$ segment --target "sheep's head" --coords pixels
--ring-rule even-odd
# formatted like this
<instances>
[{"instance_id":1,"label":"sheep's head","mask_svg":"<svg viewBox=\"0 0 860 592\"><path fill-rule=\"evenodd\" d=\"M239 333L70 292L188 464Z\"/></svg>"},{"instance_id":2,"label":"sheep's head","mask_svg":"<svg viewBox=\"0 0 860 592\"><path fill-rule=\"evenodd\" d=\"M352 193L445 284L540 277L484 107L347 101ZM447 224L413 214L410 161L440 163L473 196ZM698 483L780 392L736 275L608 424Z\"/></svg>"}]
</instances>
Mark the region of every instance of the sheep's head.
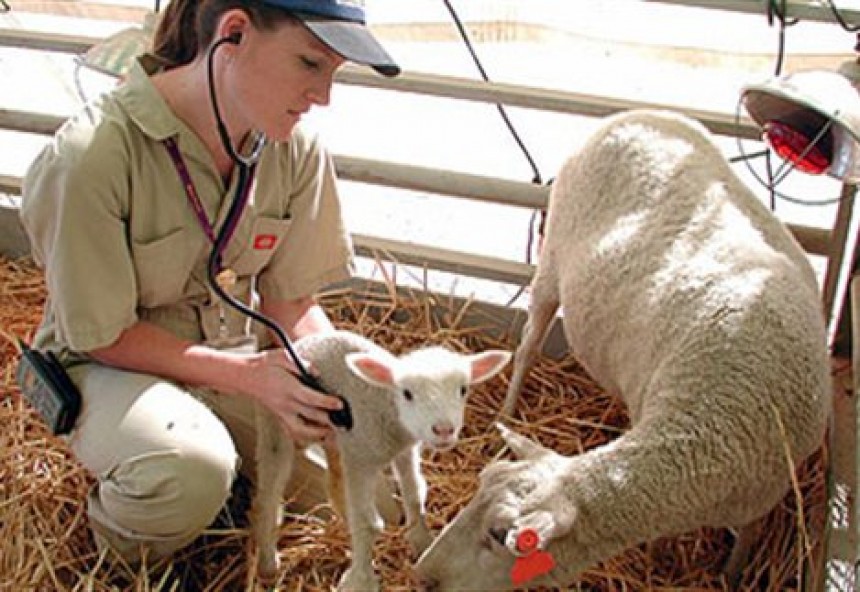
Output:
<instances>
[{"instance_id":1,"label":"sheep's head","mask_svg":"<svg viewBox=\"0 0 860 592\"><path fill-rule=\"evenodd\" d=\"M393 391L401 424L416 439L436 449L448 449L456 443L463 424L464 410L470 387L494 376L507 364L511 357L510 351L490 350L480 353L468 355L457 353L441 347L431 347L414 351L398 358L377 353L351 353L346 357L347 366L359 377L369 383Z\"/></svg>"},{"instance_id":2,"label":"sheep's head","mask_svg":"<svg viewBox=\"0 0 860 592\"><path fill-rule=\"evenodd\" d=\"M500 425L502 436L514 454L515 461L502 460L489 464L481 473L479 490L473 498L443 530L419 559L415 567L415 577L418 589L424 592L448 592L460 590L512 590L523 585L545 585L558 584L560 575L566 582L580 565L556 545L560 538L570 535L576 512L566 500L563 490L568 459ZM520 537L525 531L531 535L535 546L527 551L522 548Z\"/></svg>"}]
</instances>

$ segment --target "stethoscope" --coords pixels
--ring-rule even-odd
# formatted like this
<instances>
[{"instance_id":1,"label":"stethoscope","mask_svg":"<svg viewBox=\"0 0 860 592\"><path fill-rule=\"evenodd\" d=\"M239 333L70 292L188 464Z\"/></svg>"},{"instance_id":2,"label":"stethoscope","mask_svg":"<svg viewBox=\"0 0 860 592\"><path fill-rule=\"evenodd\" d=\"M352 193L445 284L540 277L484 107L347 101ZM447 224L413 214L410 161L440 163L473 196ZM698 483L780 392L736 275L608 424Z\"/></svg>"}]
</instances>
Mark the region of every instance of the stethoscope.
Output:
<instances>
[{"instance_id":1,"label":"stethoscope","mask_svg":"<svg viewBox=\"0 0 860 592\"><path fill-rule=\"evenodd\" d=\"M343 404L342 409L328 412L333 425L350 430L353 424L353 417L347 400L340 395L329 393L324 389L316 377L309 372L296 352L290 340L281 326L272 319L253 309L234 297L219 284L217 277L220 272L222 256L246 205L253 173L267 143L264 133L257 133L247 155L240 154L234 147L219 109L214 82L214 56L216 49L227 43L238 44L242 38L239 32L215 41L207 53L208 82L210 98L217 124L218 133L223 146L238 170L238 178L227 215L216 236L208 259L207 278L211 288L219 297L241 313L259 322L274 332L281 344L288 353L299 372L297 378L304 385L320 392L340 398Z\"/></svg>"}]
</instances>

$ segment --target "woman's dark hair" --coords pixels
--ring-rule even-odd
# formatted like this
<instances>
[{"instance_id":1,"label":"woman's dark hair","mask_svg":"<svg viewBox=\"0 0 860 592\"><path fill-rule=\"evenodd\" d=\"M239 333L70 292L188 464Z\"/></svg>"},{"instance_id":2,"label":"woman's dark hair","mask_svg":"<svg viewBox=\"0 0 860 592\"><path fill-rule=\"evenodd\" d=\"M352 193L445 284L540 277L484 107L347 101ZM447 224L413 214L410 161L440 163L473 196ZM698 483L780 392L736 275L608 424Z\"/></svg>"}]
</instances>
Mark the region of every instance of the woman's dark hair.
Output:
<instances>
[{"instance_id":1,"label":"woman's dark hair","mask_svg":"<svg viewBox=\"0 0 860 592\"><path fill-rule=\"evenodd\" d=\"M288 12L258 0L171 0L161 15L154 37L152 51L168 68L183 65L191 62L212 43L218 20L223 13L229 10L238 8L246 12L254 26L269 30L286 21L294 19Z\"/></svg>"}]
</instances>

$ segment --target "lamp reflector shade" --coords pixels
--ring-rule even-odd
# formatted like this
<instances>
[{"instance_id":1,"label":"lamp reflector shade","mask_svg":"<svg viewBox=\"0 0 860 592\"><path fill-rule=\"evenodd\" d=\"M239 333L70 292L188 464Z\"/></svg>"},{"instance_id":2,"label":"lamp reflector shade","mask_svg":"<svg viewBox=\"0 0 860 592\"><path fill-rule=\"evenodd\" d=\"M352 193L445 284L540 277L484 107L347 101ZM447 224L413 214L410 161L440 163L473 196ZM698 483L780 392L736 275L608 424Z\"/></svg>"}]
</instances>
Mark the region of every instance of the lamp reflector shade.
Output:
<instances>
[{"instance_id":1,"label":"lamp reflector shade","mask_svg":"<svg viewBox=\"0 0 860 592\"><path fill-rule=\"evenodd\" d=\"M749 115L765 131L765 139L780 156L793 162L799 170L810 173L824 173L847 182L860 182L860 96L856 83L841 72L818 70L809 70L776 77L763 83L748 85L742 89L741 100ZM816 143L807 150L806 146L813 139ZM827 160L825 170L819 170Z\"/></svg>"}]
</instances>

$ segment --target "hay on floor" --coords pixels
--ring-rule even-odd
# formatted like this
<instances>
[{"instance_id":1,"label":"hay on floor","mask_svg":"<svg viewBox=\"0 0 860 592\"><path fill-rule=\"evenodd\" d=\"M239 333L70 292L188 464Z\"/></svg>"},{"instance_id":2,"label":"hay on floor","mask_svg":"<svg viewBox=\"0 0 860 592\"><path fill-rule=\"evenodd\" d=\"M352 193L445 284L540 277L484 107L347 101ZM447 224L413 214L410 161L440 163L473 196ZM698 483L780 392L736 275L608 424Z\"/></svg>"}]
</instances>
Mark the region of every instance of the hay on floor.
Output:
<instances>
[{"instance_id":1,"label":"hay on floor","mask_svg":"<svg viewBox=\"0 0 860 592\"><path fill-rule=\"evenodd\" d=\"M64 443L50 435L21 397L14 381L18 336L28 342L41 315L45 292L41 274L28 260L15 261L0 257L0 346L2 353L0 396L0 582L0 590L62 591L66 590L211 591L257 590L245 550L248 538L241 510L247 507L247 488L238 488L230 507L202 537L171 559L130 568L99 554L88 531L84 497L94 481L70 455ZM401 293L389 287L387 292L353 290L327 294L321 301L338 326L360 332L396 353L430 341L467 351L493 347L512 348L512 338L487 318L483 327L466 306L419 291ZM576 454L613 439L627 427L625 409L593 383L572 358L558 360L540 359L528 382L512 426L564 454ZM705 529L639 546L584 573L580 589L592 591L682 590L727 590L719 571L730 550L731 535L723 529ZM824 452L815 455L800 468L796 488L767 518L757 554L744 575L744 590L801 590L811 568L806 560L820 552L826 505ZM450 520L475 492L477 471L503 450L493 427L510 371L476 388L467 411L467 428L455 451L425 457L425 468L430 485L429 512L434 528ZM348 563L349 545L342 521L322 512L308 515L288 514L281 529L281 557L288 572L278 589L308 592L329 591ZM400 529L388 528L377 543L377 566L386 590L409 590L409 553Z\"/></svg>"}]
</instances>

